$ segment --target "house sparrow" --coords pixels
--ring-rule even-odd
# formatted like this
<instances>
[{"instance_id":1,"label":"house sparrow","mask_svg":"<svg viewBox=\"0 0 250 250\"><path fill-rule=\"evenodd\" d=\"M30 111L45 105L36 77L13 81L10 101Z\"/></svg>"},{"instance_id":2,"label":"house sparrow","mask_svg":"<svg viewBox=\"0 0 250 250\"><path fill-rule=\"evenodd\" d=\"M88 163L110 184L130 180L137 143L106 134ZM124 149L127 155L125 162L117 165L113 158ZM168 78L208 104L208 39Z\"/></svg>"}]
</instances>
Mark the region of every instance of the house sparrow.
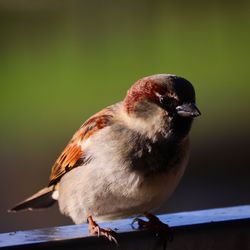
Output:
<instances>
[{"instance_id":1,"label":"house sparrow","mask_svg":"<svg viewBox=\"0 0 250 250\"><path fill-rule=\"evenodd\" d=\"M199 116L200 112L195 104L195 92L191 83L184 78L168 74L157 74L140 79L129 89L124 100L106 108L91 117L80 127L53 166L48 186L16 206L10 211L17 211L27 209L31 210L48 207L58 200L60 212L71 218L76 224L89 222L89 233L103 235L112 240L113 236L109 230L100 228L95 221L110 220L149 212L158 207L162 202L167 200L175 189L181 178L188 162L189 150L189 141L188 136L194 116Z\"/></svg>"}]
</instances>

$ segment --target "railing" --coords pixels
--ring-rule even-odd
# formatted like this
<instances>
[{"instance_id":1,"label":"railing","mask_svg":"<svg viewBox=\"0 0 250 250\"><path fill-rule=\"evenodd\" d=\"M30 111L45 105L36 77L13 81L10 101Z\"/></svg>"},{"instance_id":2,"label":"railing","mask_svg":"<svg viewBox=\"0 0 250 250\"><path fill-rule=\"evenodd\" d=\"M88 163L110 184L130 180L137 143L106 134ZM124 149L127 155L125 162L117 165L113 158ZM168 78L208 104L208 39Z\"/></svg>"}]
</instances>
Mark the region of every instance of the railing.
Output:
<instances>
[{"instance_id":1,"label":"railing","mask_svg":"<svg viewBox=\"0 0 250 250\"><path fill-rule=\"evenodd\" d=\"M250 250L250 205L195 211L161 215L159 217L163 222L171 226L174 236L174 240L168 244L167 249L174 250L206 250L210 249L217 250ZM132 219L127 219L103 223L99 223L103 227L110 227L118 232L117 238L119 245L118 247L113 243L102 237L90 236L88 234L87 225L78 225L57 227L42 229L38 229L27 231L20 231L0 234L0 249L70 249L74 250L77 249L86 250L95 249L102 250L107 249L138 250L143 249L147 250L156 249L164 249L158 238L151 232L144 230L136 230L131 227L131 223Z\"/></svg>"}]
</instances>

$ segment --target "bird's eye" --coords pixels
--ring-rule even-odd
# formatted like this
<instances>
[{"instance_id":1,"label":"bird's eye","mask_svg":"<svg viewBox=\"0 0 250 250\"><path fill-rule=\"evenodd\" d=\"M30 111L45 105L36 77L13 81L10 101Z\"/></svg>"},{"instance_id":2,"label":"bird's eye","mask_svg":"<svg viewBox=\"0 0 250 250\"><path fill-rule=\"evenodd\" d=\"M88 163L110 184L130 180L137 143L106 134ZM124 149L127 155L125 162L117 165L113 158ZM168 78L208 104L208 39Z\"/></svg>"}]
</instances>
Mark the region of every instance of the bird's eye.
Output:
<instances>
[{"instance_id":1,"label":"bird's eye","mask_svg":"<svg viewBox=\"0 0 250 250\"><path fill-rule=\"evenodd\" d=\"M176 98L168 96L161 96L160 99L160 101L162 108L166 110L170 116L173 116L176 110L176 108L178 105Z\"/></svg>"},{"instance_id":2,"label":"bird's eye","mask_svg":"<svg viewBox=\"0 0 250 250\"><path fill-rule=\"evenodd\" d=\"M160 103L165 107L176 106L177 102L177 100L175 98L167 96L161 96L160 99Z\"/></svg>"}]
</instances>

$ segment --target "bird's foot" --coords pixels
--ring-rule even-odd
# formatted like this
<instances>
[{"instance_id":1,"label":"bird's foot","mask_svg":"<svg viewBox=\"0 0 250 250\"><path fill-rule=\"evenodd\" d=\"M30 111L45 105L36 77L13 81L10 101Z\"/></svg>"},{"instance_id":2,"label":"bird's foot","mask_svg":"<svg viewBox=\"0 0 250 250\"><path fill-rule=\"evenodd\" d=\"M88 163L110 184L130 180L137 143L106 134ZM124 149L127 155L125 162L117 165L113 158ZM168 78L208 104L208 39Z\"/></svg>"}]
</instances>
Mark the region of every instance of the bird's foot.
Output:
<instances>
[{"instance_id":1,"label":"bird's foot","mask_svg":"<svg viewBox=\"0 0 250 250\"><path fill-rule=\"evenodd\" d=\"M132 223L132 227L134 228L134 224L137 222L139 230L140 229L145 229L154 232L163 242L163 249L166 249L167 243L173 240L173 234L171 228L166 224L160 221L160 219L151 213L145 212L144 214L148 221L146 221L140 218L135 218Z\"/></svg>"},{"instance_id":2,"label":"bird's foot","mask_svg":"<svg viewBox=\"0 0 250 250\"><path fill-rule=\"evenodd\" d=\"M116 232L109 228L104 229L99 226L93 219L92 216L89 216L88 219L88 225L89 233L92 235L103 236L109 240L109 241L114 242L117 246L119 245L115 237L116 233Z\"/></svg>"}]
</instances>

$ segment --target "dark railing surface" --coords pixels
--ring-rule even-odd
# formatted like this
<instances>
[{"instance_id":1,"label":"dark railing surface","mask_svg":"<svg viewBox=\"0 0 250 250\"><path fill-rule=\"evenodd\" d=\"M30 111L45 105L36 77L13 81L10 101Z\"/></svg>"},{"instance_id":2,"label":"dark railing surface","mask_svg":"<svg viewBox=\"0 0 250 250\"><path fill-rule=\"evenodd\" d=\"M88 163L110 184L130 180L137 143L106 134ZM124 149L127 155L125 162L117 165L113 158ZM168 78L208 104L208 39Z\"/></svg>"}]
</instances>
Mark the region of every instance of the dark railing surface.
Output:
<instances>
[{"instance_id":1,"label":"dark railing surface","mask_svg":"<svg viewBox=\"0 0 250 250\"><path fill-rule=\"evenodd\" d=\"M205 250L209 249L220 250L250 250L250 205L196 211L167 214L158 216L162 222L167 223L172 229L174 237L173 241L168 243L167 249L178 250ZM117 246L103 237L89 236L86 224L82 225L65 226L25 231L19 231L0 234L0 249L73 249L71 250L79 249L83 250L96 249L121 249L138 250L143 249L147 250L154 249L163 249L162 243L158 237L150 231L133 229L131 225L132 218L123 220L118 220L110 222L100 223L100 226L111 228L118 232L117 239L119 246Z\"/></svg>"}]
</instances>

